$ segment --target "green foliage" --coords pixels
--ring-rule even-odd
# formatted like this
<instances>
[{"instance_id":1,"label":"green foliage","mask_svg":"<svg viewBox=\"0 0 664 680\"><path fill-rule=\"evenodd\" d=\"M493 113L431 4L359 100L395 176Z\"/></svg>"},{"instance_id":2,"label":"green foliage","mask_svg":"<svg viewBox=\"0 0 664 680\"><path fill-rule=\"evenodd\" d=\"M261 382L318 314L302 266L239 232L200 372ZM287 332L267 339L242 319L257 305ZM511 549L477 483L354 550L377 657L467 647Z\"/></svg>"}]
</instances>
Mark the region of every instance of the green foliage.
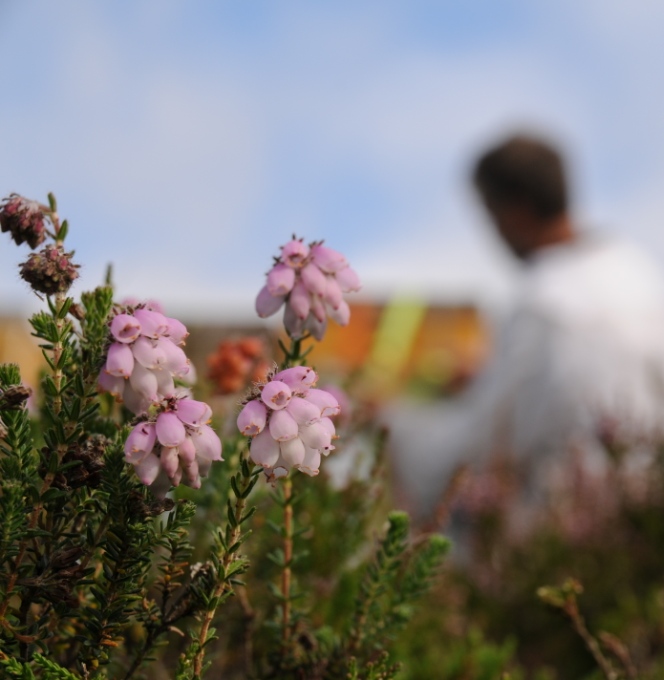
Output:
<instances>
[{"instance_id":1,"label":"green foliage","mask_svg":"<svg viewBox=\"0 0 664 680\"><path fill-rule=\"evenodd\" d=\"M353 678L371 680L393 679L401 666L391 651L395 638L412 616L413 605L430 586L448 546L439 535L412 542L407 514L390 513L386 533L373 548L386 506L378 472L366 481L352 481L341 494L323 477L312 479L294 474L271 493L248 454L246 440L238 435L224 443L226 462L214 467L202 490L177 490L165 498L155 497L125 461L124 445L130 430L129 415L107 395L97 395L97 380L110 344L109 323L120 307L115 305L110 281L76 300L61 291L45 296L43 309L30 322L46 363L34 417L26 408L27 393L16 365L0 365L0 665L4 678L91 680L136 678L194 680L221 675L227 678ZM68 234L68 224L57 219L55 198L49 195L49 206L41 206L52 226L47 235L59 246ZM286 348L283 366L302 364L309 351L299 339Z\"/></svg>"}]
</instances>

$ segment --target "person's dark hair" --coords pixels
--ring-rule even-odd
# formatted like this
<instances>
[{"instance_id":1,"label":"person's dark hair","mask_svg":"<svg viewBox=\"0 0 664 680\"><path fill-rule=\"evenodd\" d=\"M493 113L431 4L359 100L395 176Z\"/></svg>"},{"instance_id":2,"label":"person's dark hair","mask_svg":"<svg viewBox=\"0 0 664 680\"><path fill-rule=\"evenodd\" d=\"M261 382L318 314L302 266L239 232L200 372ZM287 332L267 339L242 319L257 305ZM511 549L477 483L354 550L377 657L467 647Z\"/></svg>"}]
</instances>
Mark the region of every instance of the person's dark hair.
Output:
<instances>
[{"instance_id":1,"label":"person's dark hair","mask_svg":"<svg viewBox=\"0 0 664 680\"><path fill-rule=\"evenodd\" d=\"M523 135L517 135L510 138L483 154L477 161L473 174L473 181L489 207L518 203L528 205L538 217L545 219L557 216L565 212L568 206L568 198L564 167L560 154L550 145L539 139Z\"/></svg>"}]
</instances>

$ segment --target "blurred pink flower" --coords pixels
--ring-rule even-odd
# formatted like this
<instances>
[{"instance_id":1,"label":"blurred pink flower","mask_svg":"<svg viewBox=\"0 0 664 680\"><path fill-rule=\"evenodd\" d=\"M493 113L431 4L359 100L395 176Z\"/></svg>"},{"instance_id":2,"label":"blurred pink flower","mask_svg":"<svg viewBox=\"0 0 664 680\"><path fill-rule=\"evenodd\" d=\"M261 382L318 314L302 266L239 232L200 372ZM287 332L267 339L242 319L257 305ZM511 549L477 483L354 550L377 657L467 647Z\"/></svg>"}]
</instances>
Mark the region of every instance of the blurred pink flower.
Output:
<instances>
[{"instance_id":1,"label":"blurred pink flower","mask_svg":"<svg viewBox=\"0 0 664 680\"><path fill-rule=\"evenodd\" d=\"M283 321L287 332L293 339L299 339L308 333L320 341L324 336L328 316L341 325L347 325L350 318L350 309L343 297L344 293L358 291L361 285L357 273L351 268L342 254L317 242L306 246L301 239L294 238L281 248L281 254L267 275L267 283L260 291L256 300L256 311L262 319L275 313L285 304Z\"/></svg>"}]
</instances>

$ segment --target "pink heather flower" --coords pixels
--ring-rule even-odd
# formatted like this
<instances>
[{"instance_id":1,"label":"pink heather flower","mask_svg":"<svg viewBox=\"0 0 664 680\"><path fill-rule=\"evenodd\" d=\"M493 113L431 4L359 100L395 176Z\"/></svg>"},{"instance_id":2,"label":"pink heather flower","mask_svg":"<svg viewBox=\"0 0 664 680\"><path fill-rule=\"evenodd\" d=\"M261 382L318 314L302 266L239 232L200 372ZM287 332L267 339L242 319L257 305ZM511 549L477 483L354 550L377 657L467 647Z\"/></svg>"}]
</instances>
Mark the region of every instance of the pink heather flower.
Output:
<instances>
[{"instance_id":1,"label":"pink heather flower","mask_svg":"<svg viewBox=\"0 0 664 680\"><path fill-rule=\"evenodd\" d=\"M113 319L110 326L111 334L116 342L123 343L130 343L135 341L140 336L141 330L140 322L133 315L125 314L118 314Z\"/></svg>"},{"instance_id":2,"label":"pink heather flower","mask_svg":"<svg viewBox=\"0 0 664 680\"><path fill-rule=\"evenodd\" d=\"M181 346L187 336L186 327L178 320L164 316L156 302L136 306L128 306L114 316L109 325L109 346L105 363L99 378L99 388L112 394L137 416L147 411L151 406L176 395L175 378L190 385L196 380L191 364ZM124 382L119 382L116 378L125 378Z\"/></svg>"},{"instance_id":3,"label":"pink heather flower","mask_svg":"<svg viewBox=\"0 0 664 680\"><path fill-rule=\"evenodd\" d=\"M250 436L254 436L258 434L264 429L267 422L267 407L260 401L256 400L252 400L244 406L237 419L237 427L243 435Z\"/></svg>"},{"instance_id":4,"label":"pink heather flower","mask_svg":"<svg viewBox=\"0 0 664 680\"><path fill-rule=\"evenodd\" d=\"M343 294L360 290L360 282L357 273L350 268L344 256L339 252L315 242L307 246L299 239L294 239L281 247L281 254L267 275L267 282L258 295L256 301L256 311L261 318L266 318L277 312L285 304L283 321L287 332L294 339L302 338L307 332L320 341L324 337L328 316L341 325L349 324L350 308L343 298Z\"/></svg>"},{"instance_id":5,"label":"pink heather flower","mask_svg":"<svg viewBox=\"0 0 664 680\"><path fill-rule=\"evenodd\" d=\"M222 444L214 430L202 422L211 416L211 410L207 404L191 399L185 389L180 395L166 401L155 416L135 426L125 444L125 460L134 466L138 477L145 484L151 486L156 495L164 495L170 487L183 483L194 488L200 488L201 478L207 476L213 461L222 461Z\"/></svg>"},{"instance_id":6,"label":"pink heather flower","mask_svg":"<svg viewBox=\"0 0 664 680\"><path fill-rule=\"evenodd\" d=\"M277 410L285 408L292 396L292 391L286 383L277 380L273 380L265 385L261 393L261 399L269 408Z\"/></svg>"},{"instance_id":7,"label":"pink heather flower","mask_svg":"<svg viewBox=\"0 0 664 680\"><path fill-rule=\"evenodd\" d=\"M311 476L318 474L321 457L334 449L332 442L336 435L334 425L328 416L339 413L339 403L330 393L314 388L317 378L315 371L304 365L283 370L271 376L265 385L257 385L238 416L237 423L239 430L250 438L250 456L253 461L264 468L269 480L273 481L287 474L293 467Z\"/></svg>"}]
</instances>

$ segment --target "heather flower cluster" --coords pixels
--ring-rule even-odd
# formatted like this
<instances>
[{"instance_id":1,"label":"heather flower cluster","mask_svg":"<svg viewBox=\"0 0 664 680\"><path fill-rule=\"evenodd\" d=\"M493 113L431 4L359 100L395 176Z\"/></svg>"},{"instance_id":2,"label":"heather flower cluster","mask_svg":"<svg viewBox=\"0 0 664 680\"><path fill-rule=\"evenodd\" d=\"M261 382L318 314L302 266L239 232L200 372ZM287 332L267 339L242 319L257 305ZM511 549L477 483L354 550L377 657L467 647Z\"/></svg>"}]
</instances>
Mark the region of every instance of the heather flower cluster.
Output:
<instances>
[{"instance_id":1,"label":"heather flower cluster","mask_svg":"<svg viewBox=\"0 0 664 680\"><path fill-rule=\"evenodd\" d=\"M17 246L26 241L30 248L34 249L45 240L46 232L44 221L44 207L37 202L25 198L16 194L12 194L5 199L0 207L0 231L10 233Z\"/></svg>"},{"instance_id":2,"label":"heather flower cluster","mask_svg":"<svg viewBox=\"0 0 664 680\"><path fill-rule=\"evenodd\" d=\"M212 414L208 404L190 398L188 390L179 389L176 396L166 400L157 415L136 425L125 442L125 460L133 465L139 479L151 488L156 495L163 496L170 487L183 483L194 488L201 488L201 477L207 476L213 461L222 461L222 444L214 431L208 424Z\"/></svg>"},{"instance_id":3,"label":"heather flower cluster","mask_svg":"<svg viewBox=\"0 0 664 680\"><path fill-rule=\"evenodd\" d=\"M189 390L176 386L176 380L188 381L193 370L182 346L188 334L185 326L176 319L165 316L154 303L129 307L114 316L110 324L111 343L108 348L106 360L99 377L99 387L115 396L131 411L145 419L134 427L125 444L125 460L134 466L139 479L159 495L163 495L170 487L183 483L196 488L200 487L202 477L207 476L212 462L221 460L222 445L217 435L208 425L212 413L208 404L192 399Z\"/></svg>"},{"instance_id":4,"label":"heather flower cluster","mask_svg":"<svg viewBox=\"0 0 664 680\"><path fill-rule=\"evenodd\" d=\"M275 479L286 475L294 467L312 477L318 474L322 455L328 455L334 448L332 442L336 435L335 428L331 418L339 413L339 402L329 392L314 388L318 377L314 370L305 366L297 366L277 372L264 384L258 385L237 418L237 425L242 434L251 437L250 456L255 463L265 468L268 478Z\"/></svg>"},{"instance_id":5,"label":"heather flower cluster","mask_svg":"<svg viewBox=\"0 0 664 680\"><path fill-rule=\"evenodd\" d=\"M324 337L328 316L341 325L347 325L350 318L350 309L343 297L343 293L358 291L361 285L358 275L350 266L342 254L316 241L306 246L301 239L294 238L281 248L281 254L267 275L267 282L256 299L256 311L260 317L265 318L275 313L285 304L283 324L292 339L302 338L307 332L319 341Z\"/></svg>"},{"instance_id":6,"label":"heather flower cluster","mask_svg":"<svg viewBox=\"0 0 664 680\"><path fill-rule=\"evenodd\" d=\"M106 360L99 377L99 384L102 389L112 394L137 416L148 411L151 405L156 404L175 395L175 379L186 380L191 370L191 365L182 347L188 334L186 328L180 321L166 316L151 303L116 314L110 324L111 343L108 348Z\"/></svg>"}]
</instances>

